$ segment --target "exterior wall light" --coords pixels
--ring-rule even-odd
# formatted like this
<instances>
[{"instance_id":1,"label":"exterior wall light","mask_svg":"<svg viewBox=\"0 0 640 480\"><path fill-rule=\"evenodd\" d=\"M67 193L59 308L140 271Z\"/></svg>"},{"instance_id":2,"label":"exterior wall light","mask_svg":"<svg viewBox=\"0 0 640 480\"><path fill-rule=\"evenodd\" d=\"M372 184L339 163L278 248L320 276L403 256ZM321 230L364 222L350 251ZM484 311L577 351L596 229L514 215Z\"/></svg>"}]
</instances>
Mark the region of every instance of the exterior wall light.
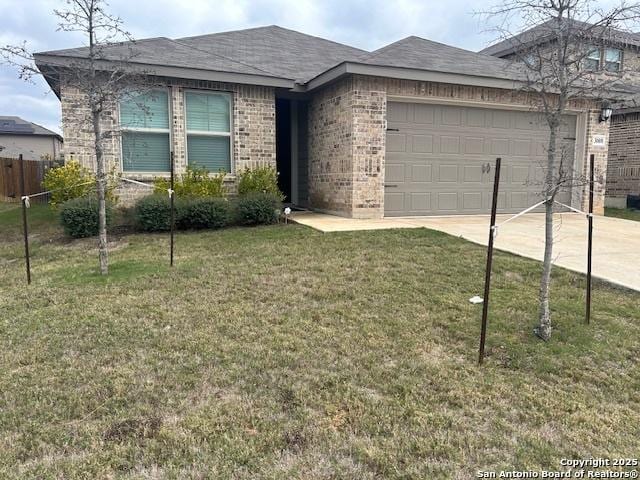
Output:
<instances>
[{"instance_id":1,"label":"exterior wall light","mask_svg":"<svg viewBox=\"0 0 640 480\"><path fill-rule=\"evenodd\" d=\"M604 122L608 121L611 116L613 112L613 110L608 102L604 102L602 105L600 115L599 122Z\"/></svg>"}]
</instances>

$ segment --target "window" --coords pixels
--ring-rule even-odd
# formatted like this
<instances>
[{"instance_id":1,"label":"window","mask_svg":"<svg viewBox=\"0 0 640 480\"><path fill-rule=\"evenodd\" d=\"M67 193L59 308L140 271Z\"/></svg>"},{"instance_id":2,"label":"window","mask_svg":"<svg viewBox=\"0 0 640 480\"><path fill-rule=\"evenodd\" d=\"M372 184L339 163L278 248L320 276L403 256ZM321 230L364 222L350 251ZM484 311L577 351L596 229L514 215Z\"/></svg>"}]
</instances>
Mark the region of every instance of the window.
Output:
<instances>
[{"instance_id":1,"label":"window","mask_svg":"<svg viewBox=\"0 0 640 480\"><path fill-rule=\"evenodd\" d=\"M168 172L170 168L170 139L168 93L162 90L155 90L147 93L127 95L120 103L120 122L122 133L122 153L123 171L144 172Z\"/></svg>"},{"instance_id":2,"label":"window","mask_svg":"<svg viewBox=\"0 0 640 480\"><path fill-rule=\"evenodd\" d=\"M594 47L594 48L590 50L585 58L584 63L584 69L592 71L596 71L600 69L600 58L601 54L599 48Z\"/></svg>"},{"instance_id":3,"label":"window","mask_svg":"<svg viewBox=\"0 0 640 480\"><path fill-rule=\"evenodd\" d=\"M231 172L231 98L229 94L218 92L185 92L187 147L187 160L189 164L207 168L211 172L218 172L222 170L226 172Z\"/></svg>"},{"instance_id":4,"label":"window","mask_svg":"<svg viewBox=\"0 0 640 480\"><path fill-rule=\"evenodd\" d=\"M604 67L606 71L613 72L621 72L622 50L613 48L606 48L604 52Z\"/></svg>"}]
</instances>

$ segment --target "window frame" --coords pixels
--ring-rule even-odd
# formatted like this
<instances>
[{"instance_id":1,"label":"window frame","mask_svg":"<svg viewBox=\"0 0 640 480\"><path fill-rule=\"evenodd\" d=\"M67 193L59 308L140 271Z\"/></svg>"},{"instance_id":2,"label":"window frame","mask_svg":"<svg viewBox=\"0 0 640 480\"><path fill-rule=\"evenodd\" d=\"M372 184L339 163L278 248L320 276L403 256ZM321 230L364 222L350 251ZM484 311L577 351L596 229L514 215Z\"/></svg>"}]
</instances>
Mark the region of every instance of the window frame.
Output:
<instances>
[{"instance_id":1,"label":"window frame","mask_svg":"<svg viewBox=\"0 0 640 480\"><path fill-rule=\"evenodd\" d=\"M188 141L189 135L208 137L222 137L229 138L229 172L225 172L227 176L235 174L234 147L234 97L233 92L221 90L195 89L184 89L182 94L183 104L184 128L184 138L185 160L186 165L189 166ZM188 130L187 93L203 94L206 95L214 94L226 97L229 105L229 132L220 132L193 130ZM217 175L219 172L209 172L210 175Z\"/></svg>"},{"instance_id":2,"label":"window frame","mask_svg":"<svg viewBox=\"0 0 640 480\"><path fill-rule=\"evenodd\" d=\"M620 48L614 47L607 47L605 46L602 50L602 59L603 57L602 66L602 70L608 73L615 74L621 74L622 72L624 54L624 50ZM607 60L607 50L613 50L619 52L618 61L616 62L611 62ZM618 69L614 71L607 69L607 63L615 63L618 65Z\"/></svg>"},{"instance_id":3,"label":"window frame","mask_svg":"<svg viewBox=\"0 0 640 480\"><path fill-rule=\"evenodd\" d=\"M128 132L134 132L157 134L168 134L169 142L169 164L171 161L171 154L174 145L173 140L173 131L171 122L172 116L172 91L170 87L157 87L151 89L150 92L159 91L164 91L167 95L167 103L168 125L167 129L131 127L123 127L121 119L121 100L117 102L118 118L118 122L120 133L119 139L120 143L120 170L123 175L140 176L147 176L170 175L171 164L169 169L165 171L124 170L124 147L122 137L123 133Z\"/></svg>"},{"instance_id":4,"label":"window frame","mask_svg":"<svg viewBox=\"0 0 640 480\"><path fill-rule=\"evenodd\" d=\"M603 51L602 47L598 46L593 46L588 52L583 61L593 61L597 62L597 68L589 68L584 65L584 70L593 72L597 72L602 70L602 61ZM589 56L593 53L597 53L597 58Z\"/></svg>"}]
</instances>

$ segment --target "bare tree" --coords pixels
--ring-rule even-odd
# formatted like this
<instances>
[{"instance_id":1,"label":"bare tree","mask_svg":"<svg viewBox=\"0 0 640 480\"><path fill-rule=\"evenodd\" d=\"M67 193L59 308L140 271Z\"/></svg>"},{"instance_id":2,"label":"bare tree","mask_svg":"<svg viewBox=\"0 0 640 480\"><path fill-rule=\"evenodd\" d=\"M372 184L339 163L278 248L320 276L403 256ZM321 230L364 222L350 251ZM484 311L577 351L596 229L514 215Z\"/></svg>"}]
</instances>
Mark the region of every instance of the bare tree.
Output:
<instances>
[{"instance_id":1,"label":"bare tree","mask_svg":"<svg viewBox=\"0 0 640 480\"><path fill-rule=\"evenodd\" d=\"M546 148L546 163L543 167L544 179L541 183L541 192L545 209L545 246L542 273L539 290L539 318L534 333L546 342L551 336L550 289L554 240L554 203L559 193L586 183L584 172L573 171L573 152L570 146L562 143L563 118L571 106L593 104L594 100L605 101L627 101L633 89L626 91L624 80L626 72L622 70L622 63L606 65L613 72L602 72L602 48L607 45L617 44L624 45L625 33L631 31L629 27L638 19L639 5L622 2L608 11L599 7L591 0L506 0L487 12L480 13L499 25L496 29L501 40L507 41L512 52L510 56L521 78L522 89L532 100L533 105L542 115L549 129L549 136ZM516 25L522 33L513 32L510 25Z\"/></svg>"},{"instance_id":2,"label":"bare tree","mask_svg":"<svg viewBox=\"0 0 640 480\"><path fill-rule=\"evenodd\" d=\"M75 89L79 92L83 108L76 109L81 116L77 121L77 127L82 129L91 124L96 169L99 227L99 255L100 271L103 275L108 273L108 252L106 214L106 193L108 181L108 171L105 159L105 144L119 132L111 121L114 108L120 99L134 90L139 91L146 83L147 73L135 68L131 62L135 55L132 47L135 43L129 33L123 29L122 19L107 12L104 0L65 0L65 8L52 11L59 21L58 31L82 33L86 40L86 46L65 57L47 60L43 66L38 54L34 55L27 49L26 44L0 47L0 52L6 63L18 68L20 79L31 80L34 75L41 74L60 83L61 88Z\"/></svg>"}]
</instances>

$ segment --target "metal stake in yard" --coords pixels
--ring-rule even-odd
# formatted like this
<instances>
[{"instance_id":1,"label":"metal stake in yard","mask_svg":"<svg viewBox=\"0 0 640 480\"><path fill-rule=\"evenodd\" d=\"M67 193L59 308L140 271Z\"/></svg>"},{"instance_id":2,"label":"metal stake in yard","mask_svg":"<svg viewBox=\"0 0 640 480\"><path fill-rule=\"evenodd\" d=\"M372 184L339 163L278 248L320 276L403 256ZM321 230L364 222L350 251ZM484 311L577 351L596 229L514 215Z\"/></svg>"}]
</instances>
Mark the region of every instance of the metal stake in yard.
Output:
<instances>
[{"instance_id":1,"label":"metal stake in yard","mask_svg":"<svg viewBox=\"0 0 640 480\"><path fill-rule=\"evenodd\" d=\"M501 158L496 159L495 175L493 189L492 206L490 224L486 266L485 277L485 284L483 300L483 305L481 329L478 364L483 364L485 346L490 289L493 249L495 234L495 229L497 205L499 185L500 176Z\"/></svg>"},{"instance_id":2,"label":"metal stake in yard","mask_svg":"<svg viewBox=\"0 0 640 480\"><path fill-rule=\"evenodd\" d=\"M590 154L590 168L589 191L589 202L588 225L588 241L587 264L587 281L586 304L586 323L589 324L591 315L591 301L592 279L592 257L593 235L593 211L594 189L594 172L595 154Z\"/></svg>"},{"instance_id":3,"label":"metal stake in yard","mask_svg":"<svg viewBox=\"0 0 640 480\"><path fill-rule=\"evenodd\" d=\"M30 261L28 234L27 209L28 205L28 198L26 197L24 171L24 159L22 154L19 155L20 173L21 193L22 209L23 229L25 253L27 283L31 284Z\"/></svg>"},{"instance_id":4,"label":"metal stake in yard","mask_svg":"<svg viewBox=\"0 0 640 480\"><path fill-rule=\"evenodd\" d=\"M169 194L170 198L170 266L173 267L174 263L174 241L175 219L174 189L174 152L172 151L170 155L171 166L170 169L170 190Z\"/></svg>"}]
</instances>

